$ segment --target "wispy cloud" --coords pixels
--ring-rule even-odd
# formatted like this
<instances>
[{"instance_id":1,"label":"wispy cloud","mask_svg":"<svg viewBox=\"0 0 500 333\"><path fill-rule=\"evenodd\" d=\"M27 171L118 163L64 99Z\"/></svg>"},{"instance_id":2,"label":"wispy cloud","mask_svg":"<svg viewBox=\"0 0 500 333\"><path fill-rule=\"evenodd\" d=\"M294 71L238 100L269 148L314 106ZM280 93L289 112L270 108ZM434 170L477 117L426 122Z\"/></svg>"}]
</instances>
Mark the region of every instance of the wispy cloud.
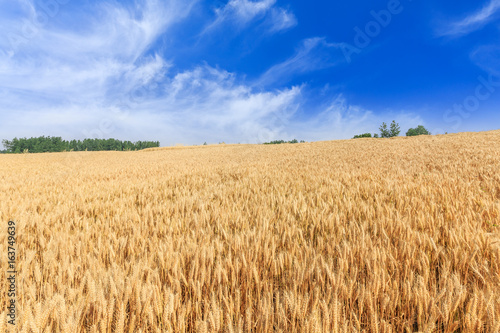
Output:
<instances>
[{"instance_id":1,"label":"wispy cloud","mask_svg":"<svg viewBox=\"0 0 500 333\"><path fill-rule=\"evenodd\" d=\"M298 24L296 17L293 13L283 8L275 8L271 11L271 15L269 17L270 32L273 33L290 29Z\"/></svg>"},{"instance_id":2,"label":"wispy cloud","mask_svg":"<svg viewBox=\"0 0 500 333\"><path fill-rule=\"evenodd\" d=\"M259 1L239 0L230 0L226 6L221 9L217 10L217 20L222 21L232 19L236 20L240 24L247 24L256 17L264 13L270 9L276 2L276 0L263 0Z\"/></svg>"},{"instance_id":3,"label":"wispy cloud","mask_svg":"<svg viewBox=\"0 0 500 333\"><path fill-rule=\"evenodd\" d=\"M283 8L275 6L277 0L261 0L257 1L243 0L230 0L224 7L216 9L215 13L216 15L215 20L206 27L202 34L208 33L217 29L228 25L239 30L246 28L251 23L259 19L264 19L269 32L276 32L286 30L296 25L297 21L295 15L289 11Z\"/></svg>"},{"instance_id":4,"label":"wispy cloud","mask_svg":"<svg viewBox=\"0 0 500 333\"><path fill-rule=\"evenodd\" d=\"M3 49L8 49L11 56L15 53L25 56L27 52L36 50L43 55L48 53L56 54L60 57L64 54L68 58L75 56L106 57L114 57L133 61L146 51L157 38L175 23L186 17L194 1L183 1L173 0L164 2L157 0L149 0L141 2L133 8L111 2L100 2L84 14L78 13L79 19L69 23L64 20L65 5L47 9L43 6L37 6L33 0L13 1L18 5L10 11L0 13L0 26L3 36L1 45Z\"/></svg>"},{"instance_id":5,"label":"wispy cloud","mask_svg":"<svg viewBox=\"0 0 500 333\"><path fill-rule=\"evenodd\" d=\"M145 1L141 7L132 11L125 7L109 3L102 3L93 11L99 19L87 19L82 30L65 30L55 25L39 26L37 35L26 41L16 49L14 54L4 53L0 63L0 88L23 91L66 100L73 100L83 94L85 98L98 98L105 95L109 81L125 76L128 83L133 86L145 80L154 72L168 65L162 58L145 56L151 44L173 24L188 12L189 6L186 1L182 4L171 1L171 6L167 9L158 1ZM0 26L12 34L18 33L22 34L22 24L10 28L1 23Z\"/></svg>"},{"instance_id":6,"label":"wispy cloud","mask_svg":"<svg viewBox=\"0 0 500 333\"><path fill-rule=\"evenodd\" d=\"M302 74L334 66L345 60L339 50L341 43L328 43L325 38L319 37L315 37L303 40L301 45L293 56L280 63L275 65L265 72L258 81L256 85L265 86L278 82L287 83L289 79L298 74Z\"/></svg>"},{"instance_id":7,"label":"wispy cloud","mask_svg":"<svg viewBox=\"0 0 500 333\"><path fill-rule=\"evenodd\" d=\"M500 46L497 44L492 44L488 45L482 45L477 47L470 55L471 59L474 63L485 71L492 75L499 77L500 75Z\"/></svg>"},{"instance_id":8,"label":"wispy cloud","mask_svg":"<svg viewBox=\"0 0 500 333\"><path fill-rule=\"evenodd\" d=\"M490 2L480 10L466 17L461 20L448 24L439 31L439 36L458 36L467 34L476 30L482 27L486 24L492 21L496 16L500 8L500 0L490 0Z\"/></svg>"}]
</instances>

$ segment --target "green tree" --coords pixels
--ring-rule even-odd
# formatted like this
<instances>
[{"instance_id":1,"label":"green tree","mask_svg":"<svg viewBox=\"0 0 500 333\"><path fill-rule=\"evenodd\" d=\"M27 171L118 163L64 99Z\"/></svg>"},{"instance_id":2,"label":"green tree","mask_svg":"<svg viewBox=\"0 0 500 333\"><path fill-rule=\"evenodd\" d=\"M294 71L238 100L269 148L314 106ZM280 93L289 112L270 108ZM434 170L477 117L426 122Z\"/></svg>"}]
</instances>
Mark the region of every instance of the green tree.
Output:
<instances>
[{"instance_id":1,"label":"green tree","mask_svg":"<svg viewBox=\"0 0 500 333\"><path fill-rule=\"evenodd\" d=\"M143 149L153 147L160 147L160 141L139 141L135 143L128 141L123 142L112 138L108 139L84 139L83 141L77 140L66 141L59 137L50 137L40 136L42 137L30 138L15 138L11 141L7 140L3 140L2 142L8 153L19 153L23 152L36 153L46 152L79 151L117 150L136 149Z\"/></svg>"},{"instance_id":2,"label":"green tree","mask_svg":"<svg viewBox=\"0 0 500 333\"><path fill-rule=\"evenodd\" d=\"M372 138L372 134L370 133L366 133L364 134L356 135L352 138L354 139L363 138Z\"/></svg>"},{"instance_id":3,"label":"green tree","mask_svg":"<svg viewBox=\"0 0 500 333\"><path fill-rule=\"evenodd\" d=\"M424 126L420 125L416 128L411 128L407 131L406 136L412 136L427 135L431 135L431 134Z\"/></svg>"},{"instance_id":4,"label":"green tree","mask_svg":"<svg viewBox=\"0 0 500 333\"><path fill-rule=\"evenodd\" d=\"M383 138L389 138L390 136L390 132L389 132L387 124L384 122L383 122L379 129L380 129L380 137Z\"/></svg>"},{"instance_id":5,"label":"green tree","mask_svg":"<svg viewBox=\"0 0 500 333\"><path fill-rule=\"evenodd\" d=\"M397 123L393 120L390 126L390 137L395 137L399 136L399 135L401 131L398 123Z\"/></svg>"},{"instance_id":6,"label":"green tree","mask_svg":"<svg viewBox=\"0 0 500 333\"><path fill-rule=\"evenodd\" d=\"M5 152L6 151L12 152L12 149L14 145L13 145L12 141L10 141L5 139L1 141L3 142L2 143L5 148Z\"/></svg>"}]
</instances>

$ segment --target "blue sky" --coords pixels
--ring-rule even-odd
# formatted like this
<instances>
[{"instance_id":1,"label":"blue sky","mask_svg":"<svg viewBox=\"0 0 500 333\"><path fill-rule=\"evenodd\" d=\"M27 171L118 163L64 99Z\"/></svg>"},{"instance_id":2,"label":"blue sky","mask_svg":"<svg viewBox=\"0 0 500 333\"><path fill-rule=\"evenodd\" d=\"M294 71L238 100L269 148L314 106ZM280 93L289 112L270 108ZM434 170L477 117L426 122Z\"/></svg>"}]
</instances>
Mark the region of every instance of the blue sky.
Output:
<instances>
[{"instance_id":1,"label":"blue sky","mask_svg":"<svg viewBox=\"0 0 500 333\"><path fill-rule=\"evenodd\" d=\"M500 0L474 1L455 0L435 2L419 0L361 1L340 1L222 0L218 1L174 0L101 1L83 0L0 0L0 138L46 135L80 139L90 137L138 140L159 140L162 145L213 143L257 143L277 139L302 139L307 141L345 139L360 133L377 132L380 124L394 119L401 124L403 136L407 129L422 124L434 133L492 130L500 128Z\"/></svg>"}]
</instances>

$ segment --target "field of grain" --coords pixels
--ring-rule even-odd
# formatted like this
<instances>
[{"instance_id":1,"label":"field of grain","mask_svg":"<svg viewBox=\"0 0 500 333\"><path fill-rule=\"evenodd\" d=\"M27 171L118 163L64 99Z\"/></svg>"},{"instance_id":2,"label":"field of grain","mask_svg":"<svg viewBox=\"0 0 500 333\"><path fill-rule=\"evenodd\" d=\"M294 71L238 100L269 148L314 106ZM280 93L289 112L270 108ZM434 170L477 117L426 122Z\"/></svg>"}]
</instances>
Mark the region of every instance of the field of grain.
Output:
<instances>
[{"instance_id":1,"label":"field of grain","mask_svg":"<svg viewBox=\"0 0 500 333\"><path fill-rule=\"evenodd\" d=\"M409 138L373 139L278 145L224 145L161 149L132 152L85 152L0 155L0 314L0 332L39 332L493 332L500 333L500 131ZM17 223L17 326L6 325L7 223L11 218Z\"/></svg>"}]
</instances>

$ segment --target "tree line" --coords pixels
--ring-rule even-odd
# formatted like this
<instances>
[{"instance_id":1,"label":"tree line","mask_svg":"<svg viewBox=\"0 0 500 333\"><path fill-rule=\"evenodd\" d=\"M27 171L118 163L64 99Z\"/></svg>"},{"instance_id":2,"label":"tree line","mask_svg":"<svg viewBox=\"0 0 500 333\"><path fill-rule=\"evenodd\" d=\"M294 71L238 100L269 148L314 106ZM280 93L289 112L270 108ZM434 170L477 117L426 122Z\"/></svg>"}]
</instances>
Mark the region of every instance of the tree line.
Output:
<instances>
[{"instance_id":1,"label":"tree line","mask_svg":"<svg viewBox=\"0 0 500 333\"><path fill-rule=\"evenodd\" d=\"M280 140L276 140L268 142L262 143L265 145L280 144L284 144L288 143L293 144L298 143L300 142L296 139L294 139L290 141ZM303 140L301 140L300 143L305 143L305 141Z\"/></svg>"},{"instance_id":2,"label":"tree line","mask_svg":"<svg viewBox=\"0 0 500 333\"><path fill-rule=\"evenodd\" d=\"M60 137L40 136L42 137L22 138L15 138L11 140L3 140L2 142L5 148L4 153L23 153L27 152L32 153L53 152L74 151L118 151L139 150L148 148L159 147L160 145L159 141L139 141L135 142L127 141L122 141L111 138L109 139L94 139L74 140L69 141L64 140Z\"/></svg>"},{"instance_id":3,"label":"tree line","mask_svg":"<svg viewBox=\"0 0 500 333\"><path fill-rule=\"evenodd\" d=\"M353 139L364 138L388 138L395 137L399 136L400 132L401 132L399 124L394 121L392 121L389 128L385 122L380 126L380 136L376 133L372 135L371 133L366 133L354 136ZM424 126L420 125L415 128L411 128L406 132L406 136L432 135Z\"/></svg>"}]
</instances>

